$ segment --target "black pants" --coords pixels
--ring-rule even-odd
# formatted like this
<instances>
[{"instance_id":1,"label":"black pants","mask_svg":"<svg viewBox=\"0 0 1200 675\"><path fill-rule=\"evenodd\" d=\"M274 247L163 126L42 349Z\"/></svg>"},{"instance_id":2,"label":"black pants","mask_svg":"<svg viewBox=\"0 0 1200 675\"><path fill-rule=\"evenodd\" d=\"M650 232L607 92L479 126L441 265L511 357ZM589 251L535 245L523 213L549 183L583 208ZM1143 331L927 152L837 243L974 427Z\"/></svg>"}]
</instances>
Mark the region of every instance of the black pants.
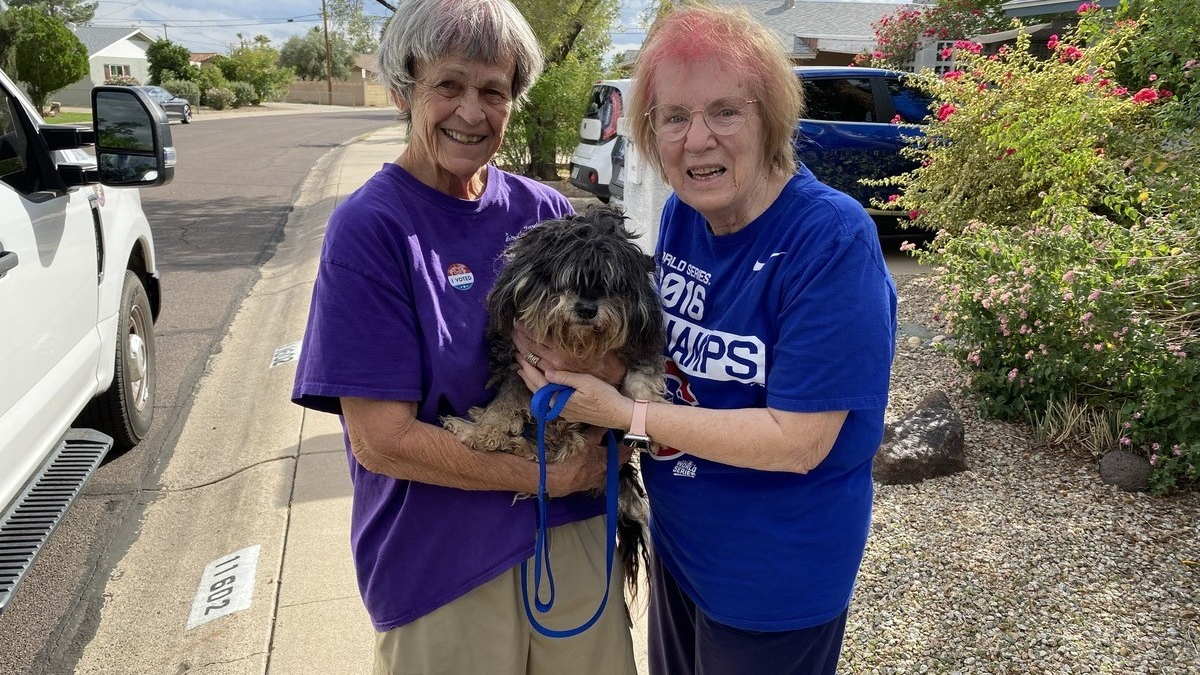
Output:
<instances>
[{"instance_id":1,"label":"black pants","mask_svg":"<svg viewBox=\"0 0 1200 675\"><path fill-rule=\"evenodd\" d=\"M648 658L650 675L835 675L841 649L848 610L826 624L805 629L777 632L748 631L720 624L705 616L679 587L671 575L656 558L652 564L649 616Z\"/></svg>"}]
</instances>

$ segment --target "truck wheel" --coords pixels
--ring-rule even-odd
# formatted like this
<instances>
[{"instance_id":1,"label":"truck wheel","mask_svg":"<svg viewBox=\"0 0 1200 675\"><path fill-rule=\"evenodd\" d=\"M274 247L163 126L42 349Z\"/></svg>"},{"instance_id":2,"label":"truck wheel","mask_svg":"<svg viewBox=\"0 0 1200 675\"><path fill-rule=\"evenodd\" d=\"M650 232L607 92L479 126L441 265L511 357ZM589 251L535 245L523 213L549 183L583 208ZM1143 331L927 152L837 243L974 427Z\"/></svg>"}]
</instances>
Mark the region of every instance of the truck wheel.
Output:
<instances>
[{"instance_id":1,"label":"truck wheel","mask_svg":"<svg viewBox=\"0 0 1200 675\"><path fill-rule=\"evenodd\" d=\"M124 451L133 447L147 436L152 422L155 397L155 340L150 302L139 277L132 271L126 269L117 329L117 342L114 379L108 390L91 401L76 422L77 426L92 427L114 438L113 451Z\"/></svg>"}]
</instances>

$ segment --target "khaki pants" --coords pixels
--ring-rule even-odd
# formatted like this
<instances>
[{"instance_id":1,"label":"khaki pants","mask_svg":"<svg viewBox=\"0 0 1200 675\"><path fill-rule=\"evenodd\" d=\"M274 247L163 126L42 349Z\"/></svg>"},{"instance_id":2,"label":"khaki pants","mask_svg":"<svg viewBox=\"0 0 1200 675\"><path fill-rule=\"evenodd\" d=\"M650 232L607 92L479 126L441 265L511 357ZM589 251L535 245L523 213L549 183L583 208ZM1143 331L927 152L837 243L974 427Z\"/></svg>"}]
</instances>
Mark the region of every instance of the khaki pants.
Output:
<instances>
[{"instance_id":1,"label":"khaki pants","mask_svg":"<svg viewBox=\"0 0 1200 675\"><path fill-rule=\"evenodd\" d=\"M526 617L521 592L521 568L520 564L464 596L404 626L377 634L374 675L636 675L628 615L625 606L619 564L615 560L609 596L603 615L587 631L569 638L548 638L535 631ZM549 539L556 594L552 610L547 614L533 613L541 625L553 630L567 630L579 626L593 615L604 593L606 519L602 516L550 529ZM532 594L533 560L528 563L528 586ZM543 600L549 597L543 570Z\"/></svg>"}]
</instances>

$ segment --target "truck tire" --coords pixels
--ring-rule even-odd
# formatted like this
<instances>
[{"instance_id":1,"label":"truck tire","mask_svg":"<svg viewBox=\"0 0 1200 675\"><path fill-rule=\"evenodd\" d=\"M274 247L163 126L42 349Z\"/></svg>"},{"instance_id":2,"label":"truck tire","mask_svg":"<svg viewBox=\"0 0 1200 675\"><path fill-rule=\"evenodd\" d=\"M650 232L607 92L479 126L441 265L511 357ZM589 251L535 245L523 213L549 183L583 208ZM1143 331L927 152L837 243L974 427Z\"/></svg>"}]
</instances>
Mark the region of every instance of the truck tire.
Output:
<instances>
[{"instance_id":1,"label":"truck tire","mask_svg":"<svg viewBox=\"0 0 1200 675\"><path fill-rule=\"evenodd\" d=\"M132 271L126 269L118 321L114 378L108 390L91 401L77 420L76 425L94 428L114 438L113 450L120 452L134 447L148 435L152 422L156 388L155 343L152 312L148 297L139 277Z\"/></svg>"}]
</instances>

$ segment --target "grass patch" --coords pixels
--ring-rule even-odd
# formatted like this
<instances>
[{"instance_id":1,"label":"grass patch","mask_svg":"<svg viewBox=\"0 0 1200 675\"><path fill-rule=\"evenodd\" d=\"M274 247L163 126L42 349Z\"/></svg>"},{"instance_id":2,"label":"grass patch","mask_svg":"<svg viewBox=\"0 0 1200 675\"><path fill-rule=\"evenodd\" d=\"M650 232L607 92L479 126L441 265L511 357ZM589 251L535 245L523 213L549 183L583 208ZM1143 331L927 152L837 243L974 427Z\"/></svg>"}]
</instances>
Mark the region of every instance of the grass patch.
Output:
<instances>
[{"instance_id":1,"label":"grass patch","mask_svg":"<svg viewBox=\"0 0 1200 675\"><path fill-rule=\"evenodd\" d=\"M84 112L64 111L53 117L47 118L47 122L53 124L65 124L92 123L92 114L89 112Z\"/></svg>"}]
</instances>

